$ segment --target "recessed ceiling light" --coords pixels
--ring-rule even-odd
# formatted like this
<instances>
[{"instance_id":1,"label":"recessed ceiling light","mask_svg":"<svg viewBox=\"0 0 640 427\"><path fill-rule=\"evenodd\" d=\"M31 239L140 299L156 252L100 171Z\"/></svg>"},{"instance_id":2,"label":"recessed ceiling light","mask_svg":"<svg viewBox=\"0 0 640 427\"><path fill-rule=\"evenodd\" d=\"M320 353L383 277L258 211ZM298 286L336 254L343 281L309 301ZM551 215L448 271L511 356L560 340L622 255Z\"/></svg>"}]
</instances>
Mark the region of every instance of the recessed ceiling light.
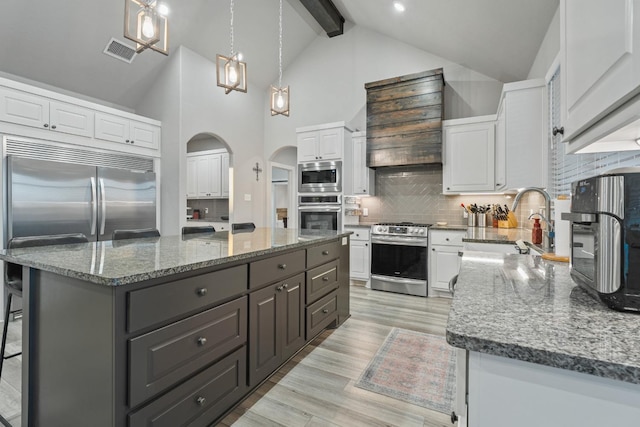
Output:
<instances>
[{"instance_id":1,"label":"recessed ceiling light","mask_svg":"<svg viewBox=\"0 0 640 427\"><path fill-rule=\"evenodd\" d=\"M396 2L393 3L395 9L399 12L404 12L405 10L405 6L401 3L396 1Z\"/></svg>"}]
</instances>

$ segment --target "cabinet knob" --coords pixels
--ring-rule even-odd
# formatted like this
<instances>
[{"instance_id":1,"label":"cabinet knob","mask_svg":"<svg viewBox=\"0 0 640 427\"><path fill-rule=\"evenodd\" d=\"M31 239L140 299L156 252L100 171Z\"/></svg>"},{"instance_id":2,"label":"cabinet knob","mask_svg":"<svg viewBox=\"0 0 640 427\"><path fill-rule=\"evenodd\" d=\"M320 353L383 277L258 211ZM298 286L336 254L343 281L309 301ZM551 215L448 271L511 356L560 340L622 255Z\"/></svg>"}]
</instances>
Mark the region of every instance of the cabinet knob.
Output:
<instances>
[{"instance_id":1,"label":"cabinet knob","mask_svg":"<svg viewBox=\"0 0 640 427\"><path fill-rule=\"evenodd\" d=\"M56 125L52 125L51 127L52 129L56 129L58 127Z\"/></svg>"},{"instance_id":2,"label":"cabinet knob","mask_svg":"<svg viewBox=\"0 0 640 427\"><path fill-rule=\"evenodd\" d=\"M360 235L356 233L356 236L359 237Z\"/></svg>"},{"instance_id":3,"label":"cabinet knob","mask_svg":"<svg viewBox=\"0 0 640 427\"><path fill-rule=\"evenodd\" d=\"M285 270L287 267L287 265L285 264L278 264L278 268L282 270Z\"/></svg>"},{"instance_id":4,"label":"cabinet knob","mask_svg":"<svg viewBox=\"0 0 640 427\"><path fill-rule=\"evenodd\" d=\"M564 127L557 128L559 127L554 126L552 130L553 137L554 136L556 136L559 132L559 134L564 135Z\"/></svg>"},{"instance_id":5,"label":"cabinet knob","mask_svg":"<svg viewBox=\"0 0 640 427\"><path fill-rule=\"evenodd\" d=\"M281 285L282 286L277 286L276 289L279 293L280 292L283 290L283 286Z\"/></svg>"},{"instance_id":6,"label":"cabinet knob","mask_svg":"<svg viewBox=\"0 0 640 427\"><path fill-rule=\"evenodd\" d=\"M286 283L281 286L285 289L289 288L288 287L288 283L287 285Z\"/></svg>"},{"instance_id":7,"label":"cabinet knob","mask_svg":"<svg viewBox=\"0 0 640 427\"><path fill-rule=\"evenodd\" d=\"M203 406L205 403L207 398L200 396L198 398L197 396L196 402L199 406Z\"/></svg>"},{"instance_id":8,"label":"cabinet knob","mask_svg":"<svg viewBox=\"0 0 640 427\"><path fill-rule=\"evenodd\" d=\"M197 340L197 344L200 346L203 346L207 343L207 339L204 337L199 337Z\"/></svg>"},{"instance_id":9,"label":"cabinet knob","mask_svg":"<svg viewBox=\"0 0 640 427\"><path fill-rule=\"evenodd\" d=\"M131 140L131 144L134 144L135 141L133 140Z\"/></svg>"},{"instance_id":10,"label":"cabinet knob","mask_svg":"<svg viewBox=\"0 0 640 427\"><path fill-rule=\"evenodd\" d=\"M329 255L329 251L327 250L323 251L322 250L322 255L328 256Z\"/></svg>"},{"instance_id":11,"label":"cabinet knob","mask_svg":"<svg viewBox=\"0 0 640 427\"><path fill-rule=\"evenodd\" d=\"M432 248L432 251L436 251L436 249L434 248Z\"/></svg>"},{"instance_id":12,"label":"cabinet knob","mask_svg":"<svg viewBox=\"0 0 640 427\"><path fill-rule=\"evenodd\" d=\"M445 238L446 242L447 241L451 240L449 238Z\"/></svg>"},{"instance_id":13,"label":"cabinet knob","mask_svg":"<svg viewBox=\"0 0 640 427\"><path fill-rule=\"evenodd\" d=\"M45 123L43 126L46 128L50 127L49 126L49 125Z\"/></svg>"},{"instance_id":14,"label":"cabinet knob","mask_svg":"<svg viewBox=\"0 0 640 427\"><path fill-rule=\"evenodd\" d=\"M365 247L368 247L368 243L365 243Z\"/></svg>"},{"instance_id":15,"label":"cabinet knob","mask_svg":"<svg viewBox=\"0 0 640 427\"><path fill-rule=\"evenodd\" d=\"M321 279L325 282L328 282L329 281L329 277L326 276Z\"/></svg>"},{"instance_id":16,"label":"cabinet knob","mask_svg":"<svg viewBox=\"0 0 640 427\"><path fill-rule=\"evenodd\" d=\"M128 143L131 141L128 139L127 138L125 142Z\"/></svg>"},{"instance_id":17,"label":"cabinet knob","mask_svg":"<svg viewBox=\"0 0 640 427\"><path fill-rule=\"evenodd\" d=\"M330 311L328 309L324 309L323 308L322 313L326 314Z\"/></svg>"},{"instance_id":18,"label":"cabinet knob","mask_svg":"<svg viewBox=\"0 0 640 427\"><path fill-rule=\"evenodd\" d=\"M201 288L197 290L197 294L200 296L205 296L207 293L207 288Z\"/></svg>"},{"instance_id":19,"label":"cabinet knob","mask_svg":"<svg viewBox=\"0 0 640 427\"><path fill-rule=\"evenodd\" d=\"M447 187L447 190L450 190L450 187Z\"/></svg>"},{"instance_id":20,"label":"cabinet knob","mask_svg":"<svg viewBox=\"0 0 640 427\"><path fill-rule=\"evenodd\" d=\"M496 187L498 187L502 185L501 183L496 183Z\"/></svg>"}]
</instances>

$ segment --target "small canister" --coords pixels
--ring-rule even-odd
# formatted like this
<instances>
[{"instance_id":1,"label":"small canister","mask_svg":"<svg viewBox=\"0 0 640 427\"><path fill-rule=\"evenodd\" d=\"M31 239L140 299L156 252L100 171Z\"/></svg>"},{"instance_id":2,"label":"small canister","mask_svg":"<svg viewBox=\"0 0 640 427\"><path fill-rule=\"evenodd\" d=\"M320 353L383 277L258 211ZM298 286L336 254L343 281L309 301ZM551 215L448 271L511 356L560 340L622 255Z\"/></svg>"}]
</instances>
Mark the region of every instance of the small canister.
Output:
<instances>
[{"instance_id":1,"label":"small canister","mask_svg":"<svg viewBox=\"0 0 640 427\"><path fill-rule=\"evenodd\" d=\"M477 226L480 227L486 227L487 225L487 221L486 223L487 217L488 216L484 213L478 213L477 216Z\"/></svg>"},{"instance_id":2,"label":"small canister","mask_svg":"<svg viewBox=\"0 0 640 427\"><path fill-rule=\"evenodd\" d=\"M467 220L467 225L470 227L476 227L477 225L477 221L478 215L475 213L469 213L468 216Z\"/></svg>"}]
</instances>

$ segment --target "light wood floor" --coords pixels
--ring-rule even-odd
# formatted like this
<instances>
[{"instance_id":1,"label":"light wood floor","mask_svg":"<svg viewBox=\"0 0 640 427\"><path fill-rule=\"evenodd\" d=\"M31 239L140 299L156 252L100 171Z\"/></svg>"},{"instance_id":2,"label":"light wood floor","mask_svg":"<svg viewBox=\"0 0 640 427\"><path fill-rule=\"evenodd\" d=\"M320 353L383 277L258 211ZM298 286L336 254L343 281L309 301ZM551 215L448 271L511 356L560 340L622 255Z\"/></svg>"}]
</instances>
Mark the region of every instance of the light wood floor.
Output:
<instances>
[{"instance_id":1,"label":"light wood floor","mask_svg":"<svg viewBox=\"0 0 640 427\"><path fill-rule=\"evenodd\" d=\"M354 283L351 287L351 317L338 329L325 331L221 422L218 426L261 426L322 427L392 426L447 427L452 425L447 415L354 387L354 385L392 328L397 327L444 336L450 300L441 298L423 298L370 290ZM6 360L0 387L0 413L15 426L20 426L20 379L21 357ZM20 350L20 321L11 323L9 339L11 343L9 351Z\"/></svg>"},{"instance_id":2,"label":"light wood floor","mask_svg":"<svg viewBox=\"0 0 640 427\"><path fill-rule=\"evenodd\" d=\"M337 426L401 426L438 427L451 426L450 416L358 388L354 385L393 327L397 327L444 336L450 304L450 299L415 297L370 290L361 286L351 285L351 317L338 329L325 331L221 422L218 426L290 426L294 427Z\"/></svg>"}]
</instances>

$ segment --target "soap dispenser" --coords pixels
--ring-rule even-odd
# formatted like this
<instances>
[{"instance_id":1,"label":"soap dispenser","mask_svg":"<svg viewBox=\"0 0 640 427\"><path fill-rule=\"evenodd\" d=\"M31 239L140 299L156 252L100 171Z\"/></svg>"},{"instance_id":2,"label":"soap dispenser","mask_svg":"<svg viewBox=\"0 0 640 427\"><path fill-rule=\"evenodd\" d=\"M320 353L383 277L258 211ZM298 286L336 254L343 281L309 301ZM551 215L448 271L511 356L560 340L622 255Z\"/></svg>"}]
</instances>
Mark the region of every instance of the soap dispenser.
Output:
<instances>
[{"instance_id":1,"label":"soap dispenser","mask_svg":"<svg viewBox=\"0 0 640 427\"><path fill-rule=\"evenodd\" d=\"M532 231L532 243L535 244L542 244L542 231L540 222L540 218L534 218L534 223Z\"/></svg>"}]
</instances>

